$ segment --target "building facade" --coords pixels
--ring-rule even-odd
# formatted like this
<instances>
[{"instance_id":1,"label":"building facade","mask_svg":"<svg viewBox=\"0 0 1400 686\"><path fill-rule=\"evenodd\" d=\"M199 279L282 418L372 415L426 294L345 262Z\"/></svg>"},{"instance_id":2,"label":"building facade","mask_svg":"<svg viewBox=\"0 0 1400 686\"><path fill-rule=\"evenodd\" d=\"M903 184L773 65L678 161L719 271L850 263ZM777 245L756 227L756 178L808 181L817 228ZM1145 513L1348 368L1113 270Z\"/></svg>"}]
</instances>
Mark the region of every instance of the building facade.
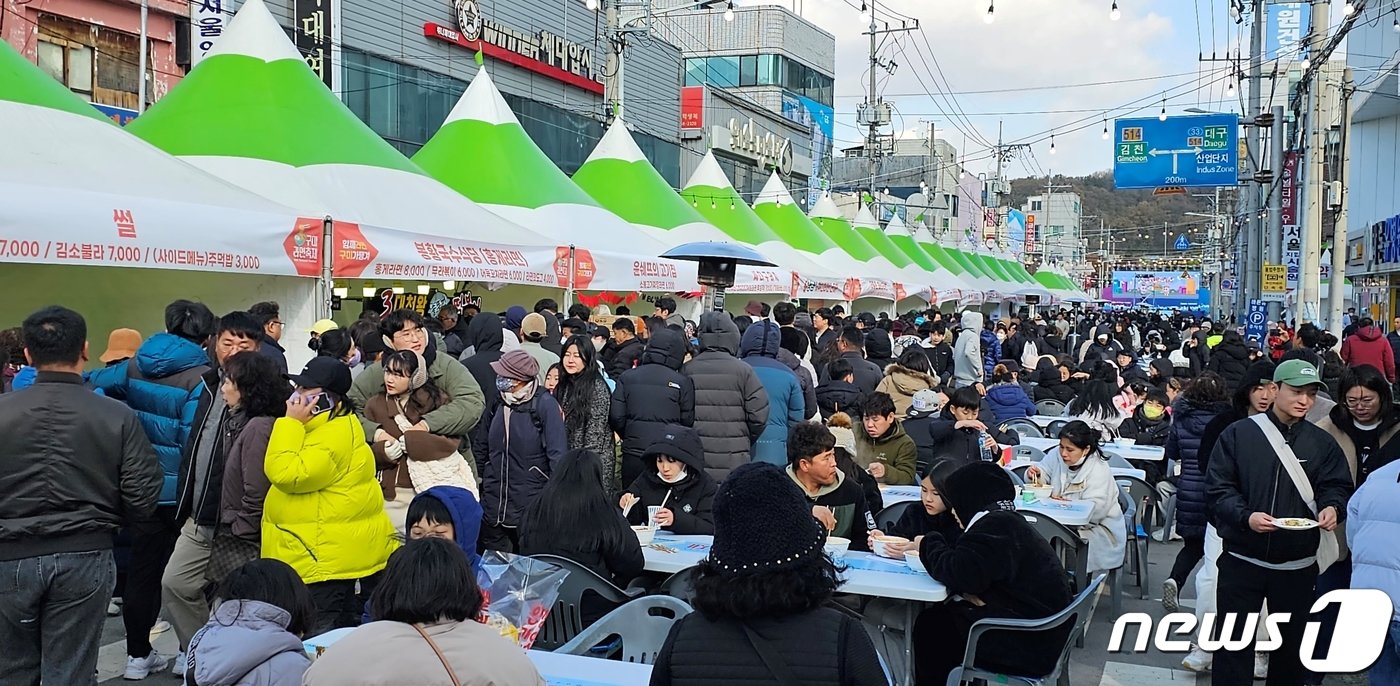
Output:
<instances>
[{"instance_id":1,"label":"building facade","mask_svg":"<svg viewBox=\"0 0 1400 686\"><path fill-rule=\"evenodd\" d=\"M1379 21L1372 21L1377 10L1366 11L1347 37L1347 65L1353 69L1359 86L1352 98L1352 121L1347 135L1350 158L1343 181L1348 205L1347 223L1348 233L1347 275L1355 286L1353 304L1387 321L1397 314L1396 304L1400 299L1400 195L1396 161L1400 155L1400 81L1397 77L1397 65L1400 61L1400 34L1393 30L1388 12Z\"/></svg>"},{"instance_id":2,"label":"building facade","mask_svg":"<svg viewBox=\"0 0 1400 686\"><path fill-rule=\"evenodd\" d=\"M588 10L583 0L404 0L390 4L373 0L265 0L266 4L327 83L356 115L404 154L412 155L435 133L479 69L474 58L479 47L494 81L533 140L565 172L571 174L587 159L609 120L603 85L609 52L600 12ZM79 94L95 102L136 109L138 5L127 0L0 0L5 6L0 35ZM629 45L623 85L628 96L627 118L639 146L665 179L680 184L679 98L682 69L680 50L656 38ZM151 52L149 103L166 93L216 39L220 27L209 28L211 20L225 22L242 0L150 0L149 31Z\"/></svg>"},{"instance_id":3,"label":"building facade","mask_svg":"<svg viewBox=\"0 0 1400 686\"><path fill-rule=\"evenodd\" d=\"M78 95L121 122L136 114L140 88L140 12L138 3L109 0L0 0L0 38ZM149 45L146 78L146 104L159 99L183 77L190 63L189 5L182 0L149 0L147 31Z\"/></svg>"},{"instance_id":4,"label":"building facade","mask_svg":"<svg viewBox=\"0 0 1400 686\"><path fill-rule=\"evenodd\" d=\"M886 221L897 213L906 224L924 223L938 238L953 232L960 237L970 232L982 232L987 219L983 194L983 180L967 172L961 165L957 148L947 141L935 137L931 124L928 138L896 138L893 150L880 158L873 199L880 208L882 221ZM870 192L871 182L870 162L863 145L842 150L843 155L834 159L832 166L832 187L834 193L854 198ZM995 219L990 228L996 228Z\"/></svg>"},{"instance_id":5,"label":"building facade","mask_svg":"<svg viewBox=\"0 0 1400 686\"><path fill-rule=\"evenodd\" d=\"M1039 261L1047 263L1075 264L1082 261L1083 253L1081 238L1082 208L1080 195L1072 192L1054 192L1048 195L1030 195L1020 209L1026 216L1027 239L1034 238L1033 247L1028 252L1031 257L1040 257Z\"/></svg>"},{"instance_id":6,"label":"building facade","mask_svg":"<svg viewBox=\"0 0 1400 686\"><path fill-rule=\"evenodd\" d=\"M780 5L735 7L733 20L726 20L722 11L681 12L665 11L686 3L656 2L664 10L656 15L651 34L681 49L684 59L684 85L681 138L687 151L682 160L683 177L689 177L706 151L712 148L738 190L751 200L774 168L780 172L797 200L809 207L829 186L834 120L835 37Z\"/></svg>"}]
</instances>

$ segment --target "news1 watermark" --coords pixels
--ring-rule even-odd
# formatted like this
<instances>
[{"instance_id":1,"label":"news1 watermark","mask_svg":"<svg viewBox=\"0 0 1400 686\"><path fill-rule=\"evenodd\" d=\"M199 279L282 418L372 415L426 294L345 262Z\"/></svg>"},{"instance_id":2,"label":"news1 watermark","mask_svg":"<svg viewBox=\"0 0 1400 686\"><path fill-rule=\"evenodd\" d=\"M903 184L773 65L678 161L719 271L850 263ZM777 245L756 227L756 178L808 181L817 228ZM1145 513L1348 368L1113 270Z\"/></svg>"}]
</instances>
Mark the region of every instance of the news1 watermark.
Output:
<instances>
[{"instance_id":1,"label":"news1 watermark","mask_svg":"<svg viewBox=\"0 0 1400 686\"><path fill-rule=\"evenodd\" d=\"M1150 639L1157 651L1183 653L1190 650L1193 642L1206 652L1253 650L1264 652L1276 650L1282 645L1281 626L1291 620L1289 613L1250 613L1245 615L1204 613L1198 624L1196 614L1177 612L1156 621L1147 613L1126 613L1115 620L1108 647L1109 652L1147 653ZM1300 655L1304 668L1317 673L1353 673L1363 671L1375 663L1389 640L1389 630L1394 610L1392 600L1385 592L1374 589L1340 589L1327 592L1312 605L1309 614L1316 615L1332 604L1338 607L1338 617L1330 643L1323 652L1318 650L1321 622L1308 620L1304 626ZM1123 645L1128 629L1134 626L1138 627L1134 643L1126 650Z\"/></svg>"}]
</instances>

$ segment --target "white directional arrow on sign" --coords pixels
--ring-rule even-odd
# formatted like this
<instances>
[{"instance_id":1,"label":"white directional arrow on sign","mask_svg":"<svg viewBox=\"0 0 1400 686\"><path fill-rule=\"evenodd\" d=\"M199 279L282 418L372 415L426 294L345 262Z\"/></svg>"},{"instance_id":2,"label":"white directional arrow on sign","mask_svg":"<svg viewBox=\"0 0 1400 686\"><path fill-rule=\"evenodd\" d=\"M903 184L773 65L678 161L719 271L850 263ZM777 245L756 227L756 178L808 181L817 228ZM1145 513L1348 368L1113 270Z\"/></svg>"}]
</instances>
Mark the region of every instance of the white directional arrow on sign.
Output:
<instances>
[{"instance_id":1,"label":"white directional arrow on sign","mask_svg":"<svg viewBox=\"0 0 1400 686\"><path fill-rule=\"evenodd\" d=\"M1168 150L1162 150L1152 149L1147 153L1152 156L1172 155L1173 168L1171 173L1174 175L1178 174L1178 155L1185 154L1199 155L1203 150L1199 147L1193 147L1195 148Z\"/></svg>"}]
</instances>

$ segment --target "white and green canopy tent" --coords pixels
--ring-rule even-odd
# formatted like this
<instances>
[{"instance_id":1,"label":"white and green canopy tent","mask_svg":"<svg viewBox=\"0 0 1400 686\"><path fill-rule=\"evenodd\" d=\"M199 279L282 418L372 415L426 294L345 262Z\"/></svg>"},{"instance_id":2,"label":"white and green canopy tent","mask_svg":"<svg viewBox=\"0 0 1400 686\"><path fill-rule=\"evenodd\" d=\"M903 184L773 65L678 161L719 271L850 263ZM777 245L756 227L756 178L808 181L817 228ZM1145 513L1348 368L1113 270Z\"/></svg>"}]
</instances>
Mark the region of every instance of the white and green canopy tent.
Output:
<instances>
[{"instance_id":1,"label":"white and green canopy tent","mask_svg":"<svg viewBox=\"0 0 1400 686\"><path fill-rule=\"evenodd\" d=\"M710 222L693 206L679 195L652 166L636 143L620 116L613 123L585 162L573 176L573 181L602 206L670 247L692 242L740 242ZM787 255L769 254L752 245L777 267L738 266L735 284L727 290L735 293L786 294L791 291L793 266Z\"/></svg>"},{"instance_id":2,"label":"white and green canopy tent","mask_svg":"<svg viewBox=\"0 0 1400 686\"><path fill-rule=\"evenodd\" d=\"M458 192L498 214L533 229L553 242L562 259L574 252L573 287L583 290L697 291L695 263L659 259L669 245L603 207L556 166L531 139L482 66L439 130L412 159L430 174Z\"/></svg>"},{"instance_id":3,"label":"white and green canopy tent","mask_svg":"<svg viewBox=\"0 0 1400 686\"><path fill-rule=\"evenodd\" d=\"M335 277L551 285L556 284L554 243L540 235L488 211L428 176L358 119L316 76L261 0L250 0L242 5L213 50L172 91L127 127L132 133L217 176L315 216L331 218L331 262Z\"/></svg>"},{"instance_id":4,"label":"white and green canopy tent","mask_svg":"<svg viewBox=\"0 0 1400 686\"><path fill-rule=\"evenodd\" d=\"M0 282L10 295L0 307L0 321L18 322L40 306L58 302L83 313L95 347L113 328L134 327L149 334L163 329L162 310L177 298L201 299L219 312L245 308L258 300L279 300L288 325L306 327L314 320L320 255L304 261L298 253L299 224L297 211L216 178L132 136L0 41L0 131L9 132L0 148Z\"/></svg>"},{"instance_id":5,"label":"white and green canopy tent","mask_svg":"<svg viewBox=\"0 0 1400 686\"><path fill-rule=\"evenodd\" d=\"M910 270L917 270L929 287L928 301L934 304L956 298L967 286L961 279L941 264L915 241L910 228L898 214L894 214L886 225L884 232L890 242L911 260Z\"/></svg>"},{"instance_id":6,"label":"white and green canopy tent","mask_svg":"<svg viewBox=\"0 0 1400 686\"><path fill-rule=\"evenodd\" d=\"M1010 293L1019 296L1033 295L1044 298L1050 297L1051 293L1031 277L1018 262L1010 258L1008 253L987 250L984 254L985 259L999 268L1008 278Z\"/></svg>"},{"instance_id":7,"label":"white and green canopy tent","mask_svg":"<svg viewBox=\"0 0 1400 686\"><path fill-rule=\"evenodd\" d=\"M905 277L903 270L877 251L857 233L828 194L824 194L804 218L815 230L817 238L834 247L826 251L827 259L834 265L847 264L847 271L855 282L847 291L859 293L859 297L887 300L897 303L904 298L906 287L899 281ZM760 202L766 197L786 197L791 207L790 197L775 175L759 196Z\"/></svg>"},{"instance_id":8,"label":"white and green canopy tent","mask_svg":"<svg viewBox=\"0 0 1400 686\"><path fill-rule=\"evenodd\" d=\"M916 222L913 237L916 244L936 261L953 279L953 287L937 288L933 295L939 304L959 300L977 290L969 275L961 264L944 250L933 236L931 230L921 222Z\"/></svg>"},{"instance_id":9,"label":"white and green canopy tent","mask_svg":"<svg viewBox=\"0 0 1400 686\"><path fill-rule=\"evenodd\" d=\"M739 195L711 151L707 151L681 192L682 198L734 241L750 246L784 269L793 272L793 289L788 293L792 297L830 299L844 299L845 277L836 268L820 263L813 254L801 251L781 238Z\"/></svg>"},{"instance_id":10,"label":"white and green canopy tent","mask_svg":"<svg viewBox=\"0 0 1400 686\"><path fill-rule=\"evenodd\" d=\"M969 283L971 287L970 292L964 293L963 305L979 305L986 300L998 300L997 293L998 282L985 272L985 267L976 263L969 254L963 251L954 237L953 232L948 232L942 241L942 247L945 254L963 268L964 272L963 277L965 282Z\"/></svg>"}]
</instances>

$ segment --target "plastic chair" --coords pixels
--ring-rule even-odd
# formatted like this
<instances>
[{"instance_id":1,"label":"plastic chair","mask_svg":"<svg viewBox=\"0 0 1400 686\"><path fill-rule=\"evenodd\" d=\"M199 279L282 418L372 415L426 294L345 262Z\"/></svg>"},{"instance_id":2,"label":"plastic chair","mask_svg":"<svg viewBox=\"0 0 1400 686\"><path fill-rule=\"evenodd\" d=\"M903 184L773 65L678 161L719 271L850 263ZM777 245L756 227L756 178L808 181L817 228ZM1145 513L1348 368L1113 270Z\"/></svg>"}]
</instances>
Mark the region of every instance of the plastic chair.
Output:
<instances>
[{"instance_id":1,"label":"plastic chair","mask_svg":"<svg viewBox=\"0 0 1400 686\"><path fill-rule=\"evenodd\" d=\"M616 608L553 652L571 655L587 655L601 644L609 644L609 657L627 662L652 664L676 621L693 611L692 607L686 603L666 595L654 595L635 599ZM619 646L613 637L620 639Z\"/></svg>"},{"instance_id":2,"label":"plastic chair","mask_svg":"<svg viewBox=\"0 0 1400 686\"><path fill-rule=\"evenodd\" d=\"M1013 447L1012 454L1013 459L1022 460L1028 460L1038 462L1044 459L1046 454L1043 450L1027 445L1018 445Z\"/></svg>"},{"instance_id":3,"label":"plastic chair","mask_svg":"<svg viewBox=\"0 0 1400 686\"><path fill-rule=\"evenodd\" d=\"M687 603L691 602L694 596L694 582L698 572L698 567L692 566L673 574L663 581L658 590L659 594L672 597Z\"/></svg>"},{"instance_id":4,"label":"plastic chair","mask_svg":"<svg viewBox=\"0 0 1400 686\"><path fill-rule=\"evenodd\" d=\"M876 528L883 532L888 532L899 520L910 506L916 506L922 507L921 501L903 501L892 504L882 509L875 517Z\"/></svg>"},{"instance_id":5,"label":"plastic chair","mask_svg":"<svg viewBox=\"0 0 1400 686\"><path fill-rule=\"evenodd\" d=\"M1128 460L1116 452L1105 450L1104 454L1108 459L1109 468L1128 469L1137 469Z\"/></svg>"},{"instance_id":6,"label":"plastic chair","mask_svg":"<svg viewBox=\"0 0 1400 686\"><path fill-rule=\"evenodd\" d=\"M1044 434L1041 432L1040 427L1028 419L1017 418L1006 421L1001 427L1003 430L1012 431L1019 435L1022 438L1043 438Z\"/></svg>"},{"instance_id":7,"label":"plastic chair","mask_svg":"<svg viewBox=\"0 0 1400 686\"><path fill-rule=\"evenodd\" d=\"M1061 431L1071 420L1065 419L1057 419L1049 423L1045 430L1045 436L1052 438L1058 438Z\"/></svg>"},{"instance_id":8,"label":"plastic chair","mask_svg":"<svg viewBox=\"0 0 1400 686\"><path fill-rule=\"evenodd\" d=\"M1119 476L1115 479L1136 509L1135 517L1128 524L1130 550L1132 569L1135 573L1141 599L1147 599L1148 576L1147 563L1151 537L1148 532L1153 521L1162 520L1164 530L1167 528L1161 494L1144 480L1131 476Z\"/></svg>"},{"instance_id":9,"label":"plastic chair","mask_svg":"<svg viewBox=\"0 0 1400 686\"><path fill-rule=\"evenodd\" d=\"M976 680L992 684L1004 684L1014 680L1032 684L1043 684L1053 682L1060 686L1070 686L1069 655L1073 646L1082 644L1087 625L1096 608L1098 592L1104 581L1104 574L1095 577L1071 602L1065 609L1047 618L1035 620L1013 619L982 619L971 627L962 664L949 673L946 686L956 686ZM1034 632L1050 630L1066 625L1071 627L1055 666L1049 674L1036 676L1006 675L976 668L975 663L980 637L989 632Z\"/></svg>"},{"instance_id":10,"label":"plastic chair","mask_svg":"<svg viewBox=\"0 0 1400 686\"><path fill-rule=\"evenodd\" d=\"M1022 516L1049 542L1052 548L1060 558L1066 570L1071 576L1072 588L1077 592L1083 589L1087 579L1088 542L1076 531L1058 522L1048 515L1027 511L1021 511ZM1114 617L1119 616L1119 565L1118 569L1108 570L1107 575L1111 596L1111 609Z\"/></svg>"},{"instance_id":11,"label":"plastic chair","mask_svg":"<svg viewBox=\"0 0 1400 686\"><path fill-rule=\"evenodd\" d=\"M1024 471L1029 468L1028 467L1021 467L1017 469L1007 469L1008 474L1012 480L1014 486L1025 486Z\"/></svg>"},{"instance_id":12,"label":"plastic chair","mask_svg":"<svg viewBox=\"0 0 1400 686\"><path fill-rule=\"evenodd\" d=\"M1048 398L1036 402L1037 414L1043 416L1059 417L1065 415L1066 406L1058 400Z\"/></svg>"},{"instance_id":13,"label":"plastic chair","mask_svg":"<svg viewBox=\"0 0 1400 686\"><path fill-rule=\"evenodd\" d=\"M559 566L569 572L559 590L558 596L533 647L548 651L554 650L568 642L587 628L582 617L583 598L590 593L600 597L602 603L610 603L615 608L633 599L641 591L626 592L591 570L570 559L554 555L540 554L531 558Z\"/></svg>"}]
</instances>

